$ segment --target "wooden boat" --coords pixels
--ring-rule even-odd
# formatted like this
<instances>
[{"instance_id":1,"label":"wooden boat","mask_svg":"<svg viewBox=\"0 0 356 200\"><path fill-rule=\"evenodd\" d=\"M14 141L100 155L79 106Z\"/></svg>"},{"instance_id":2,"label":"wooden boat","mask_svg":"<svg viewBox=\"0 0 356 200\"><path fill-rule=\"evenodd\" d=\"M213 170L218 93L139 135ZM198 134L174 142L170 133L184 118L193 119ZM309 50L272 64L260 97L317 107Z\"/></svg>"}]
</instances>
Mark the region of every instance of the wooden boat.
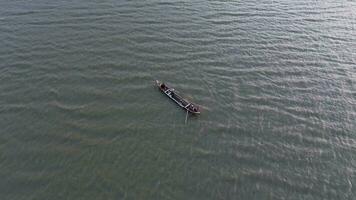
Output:
<instances>
[{"instance_id":1,"label":"wooden boat","mask_svg":"<svg viewBox=\"0 0 356 200\"><path fill-rule=\"evenodd\" d=\"M200 114L200 110L198 106L186 100L177 94L177 93L174 89L169 87L163 83L157 80L156 79L156 84L160 90L162 92L166 95L181 107L189 112L193 114Z\"/></svg>"}]
</instances>

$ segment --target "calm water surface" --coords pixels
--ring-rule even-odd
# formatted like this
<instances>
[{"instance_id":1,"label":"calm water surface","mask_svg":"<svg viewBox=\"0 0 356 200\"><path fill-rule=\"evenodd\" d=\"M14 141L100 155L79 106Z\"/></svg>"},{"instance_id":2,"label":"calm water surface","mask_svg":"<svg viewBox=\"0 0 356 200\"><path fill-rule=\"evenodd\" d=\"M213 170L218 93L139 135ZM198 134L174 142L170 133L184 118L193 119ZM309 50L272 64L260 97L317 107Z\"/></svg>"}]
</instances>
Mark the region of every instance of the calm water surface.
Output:
<instances>
[{"instance_id":1,"label":"calm water surface","mask_svg":"<svg viewBox=\"0 0 356 200\"><path fill-rule=\"evenodd\" d=\"M1 0L0 8L0 199L4 200L155 199L247 199L283 199L338 200L355 199L356 189L356 1L309 0L185 1L133 1L95 0L89 1ZM203 114L198 117L189 117L185 125L185 113L160 93L152 86L155 79L162 80L179 90L186 97L203 106Z\"/></svg>"}]
</instances>

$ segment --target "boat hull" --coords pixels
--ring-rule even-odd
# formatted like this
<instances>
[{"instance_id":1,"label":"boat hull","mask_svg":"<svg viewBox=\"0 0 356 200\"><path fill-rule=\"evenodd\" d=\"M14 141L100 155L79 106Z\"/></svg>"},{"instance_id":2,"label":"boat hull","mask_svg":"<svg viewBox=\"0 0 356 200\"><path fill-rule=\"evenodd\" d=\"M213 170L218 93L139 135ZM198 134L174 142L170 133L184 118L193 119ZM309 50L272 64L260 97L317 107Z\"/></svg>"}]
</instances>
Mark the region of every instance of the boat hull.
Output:
<instances>
[{"instance_id":1,"label":"boat hull","mask_svg":"<svg viewBox=\"0 0 356 200\"><path fill-rule=\"evenodd\" d=\"M186 100L177 94L174 89L169 87L157 80L156 79L156 84L159 90L167 96L182 108L192 114L200 114L199 107L192 103Z\"/></svg>"}]
</instances>

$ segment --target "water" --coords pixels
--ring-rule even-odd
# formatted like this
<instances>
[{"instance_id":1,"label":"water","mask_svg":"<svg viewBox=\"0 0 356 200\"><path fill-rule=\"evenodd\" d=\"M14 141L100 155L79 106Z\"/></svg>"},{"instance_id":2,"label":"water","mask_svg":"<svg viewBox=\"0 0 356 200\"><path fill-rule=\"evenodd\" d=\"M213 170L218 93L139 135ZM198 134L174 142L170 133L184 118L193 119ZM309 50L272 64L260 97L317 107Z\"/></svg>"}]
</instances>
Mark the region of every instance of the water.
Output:
<instances>
[{"instance_id":1,"label":"water","mask_svg":"<svg viewBox=\"0 0 356 200\"><path fill-rule=\"evenodd\" d=\"M87 199L299 199L356 199L356 91L356 3L352 1L263 0L233 1L98 1L1 0L0 5L0 200L35 199ZM164 81L204 108L200 117L189 117L185 125L185 113L152 86L155 79Z\"/></svg>"}]
</instances>

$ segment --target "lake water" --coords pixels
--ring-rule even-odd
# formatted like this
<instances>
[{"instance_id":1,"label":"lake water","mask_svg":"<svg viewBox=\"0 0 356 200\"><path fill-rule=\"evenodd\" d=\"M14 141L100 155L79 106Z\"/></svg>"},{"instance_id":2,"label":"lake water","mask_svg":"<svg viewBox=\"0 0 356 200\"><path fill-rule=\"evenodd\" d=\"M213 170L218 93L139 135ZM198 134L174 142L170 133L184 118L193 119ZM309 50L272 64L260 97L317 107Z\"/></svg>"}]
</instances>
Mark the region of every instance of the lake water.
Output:
<instances>
[{"instance_id":1,"label":"lake water","mask_svg":"<svg viewBox=\"0 0 356 200\"><path fill-rule=\"evenodd\" d=\"M165 199L213 199L278 199L343 200L356 199L356 1L309 0L181 1L68 0L51 1L41 0L1 0L0 8L0 200L32 200ZM153 84L155 79L162 80L202 107L202 115L195 117L190 115L185 123L186 113L156 89Z\"/></svg>"}]
</instances>

